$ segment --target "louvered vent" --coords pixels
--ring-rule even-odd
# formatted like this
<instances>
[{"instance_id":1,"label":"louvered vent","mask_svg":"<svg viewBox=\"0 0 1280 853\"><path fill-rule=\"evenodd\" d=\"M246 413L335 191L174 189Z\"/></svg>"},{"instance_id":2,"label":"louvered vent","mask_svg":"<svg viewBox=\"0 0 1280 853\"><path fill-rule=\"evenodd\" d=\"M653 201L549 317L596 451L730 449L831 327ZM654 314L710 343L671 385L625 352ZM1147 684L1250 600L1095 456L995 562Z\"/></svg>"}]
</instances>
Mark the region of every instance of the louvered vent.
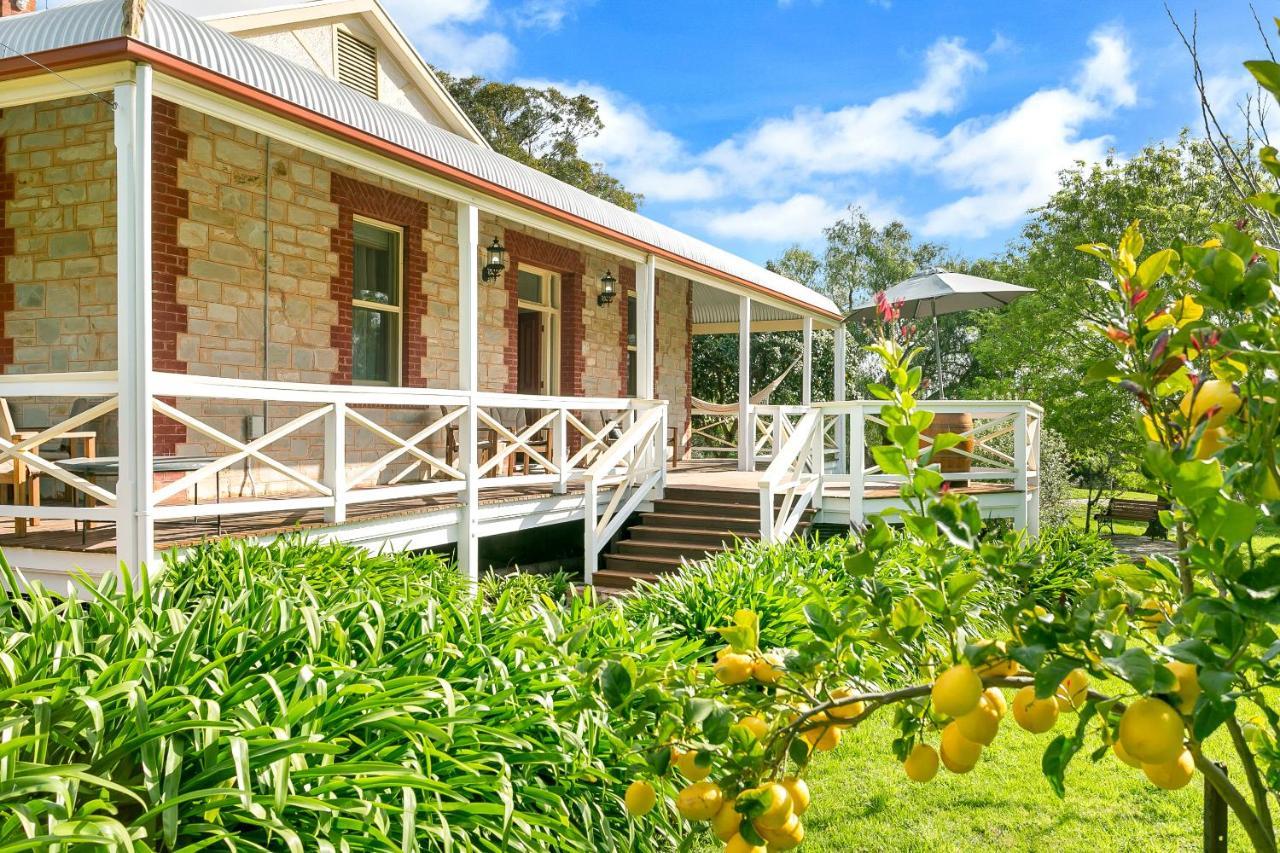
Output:
<instances>
[{"instance_id":1,"label":"louvered vent","mask_svg":"<svg viewBox=\"0 0 1280 853\"><path fill-rule=\"evenodd\" d=\"M340 82L353 89L374 99L379 97L377 52L376 48L357 39L345 30L337 29L337 77Z\"/></svg>"}]
</instances>

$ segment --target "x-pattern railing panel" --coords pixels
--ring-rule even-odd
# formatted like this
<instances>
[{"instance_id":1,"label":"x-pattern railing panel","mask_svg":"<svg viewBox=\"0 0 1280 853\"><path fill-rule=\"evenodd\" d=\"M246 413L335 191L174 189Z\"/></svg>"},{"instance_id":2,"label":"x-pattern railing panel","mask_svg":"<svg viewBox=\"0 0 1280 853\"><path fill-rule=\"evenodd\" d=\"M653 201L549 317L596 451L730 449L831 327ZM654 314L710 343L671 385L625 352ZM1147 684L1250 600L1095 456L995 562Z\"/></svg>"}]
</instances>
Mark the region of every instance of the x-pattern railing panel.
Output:
<instances>
[{"instance_id":1,"label":"x-pattern railing panel","mask_svg":"<svg viewBox=\"0 0 1280 853\"><path fill-rule=\"evenodd\" d=\"M114 507L117 499L114 493L59 466L56 461L44 459L36 452L40 447L76 431L80 427L114 411L119 407L118 395L102 402L28 437L13 441L0 437L0 462L10 460L15 464L56 480L102 504Z\"/></svg>"},{"instance_id":2,"label":"x-pattern railing panel","mask_svg":"<svg viewBox=\"0 0 1280 853\"><path fill-rule=\"evenodd\" d=\"M425 466L429 472L437 472L452 480L464 480L465 474L455 466L422 448L422 443L453 425L467 412L464 405L446 412L407 438L403 438L350 407L345 408L345 416L347 420L390 444L393 448L347 479L347 487L354 488L372 480L376 484L377 477L393 463L405 456L410 456L414 460L389 480L389 484L398 484L420 467Z\"/></svg>"},{"instance_id":3,"label":"x-pattern railing panel","mask_svg":"<svg viewBox=\"0 0 1280 853\"><path fill-rule=\"evenodd\" d=\"M1014 432L1017 413L1008 413L983 420L975 419L972 429L953 432L963 438L971 438L974 442L974 451L969 451L960 446L950 447L946 452L966 457L972 461L998 472L1013 473L1017 466L1014 457L991 444L995 440ZM868 414L865 422L887 427L887 423L877 415ZM864 469L864 475L880 474L881 470L879 465L872 464ZM933 445L933 436L921 435L920 439L922 446Z\"/></svg>"}]
</instances>

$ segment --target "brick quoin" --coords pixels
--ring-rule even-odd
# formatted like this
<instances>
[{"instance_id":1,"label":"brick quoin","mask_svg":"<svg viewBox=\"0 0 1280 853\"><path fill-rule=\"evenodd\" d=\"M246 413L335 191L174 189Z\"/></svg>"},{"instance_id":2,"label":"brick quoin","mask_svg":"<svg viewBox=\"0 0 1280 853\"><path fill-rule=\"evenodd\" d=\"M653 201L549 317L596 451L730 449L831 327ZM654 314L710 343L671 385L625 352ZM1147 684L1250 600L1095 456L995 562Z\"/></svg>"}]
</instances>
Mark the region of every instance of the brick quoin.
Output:
<instances>
[{"instance_id":1,"label":"brick quoin","mask_svg":"<svg viewBox=\"0 0 1280 853\"><path fill-rule=\"evenodd\" d=\"M505 228L502 240L507 252L507 265L504 274L504 287L507 293L506 324L508 335L505 358L508 374L505 392L514 394L517 388L518 314L517 268L521 262L560 274L561 280L560 301L561 369L559 395L564 396L583 396L583 313L585 265L580 252Z\"/></svg>"},{"instance_id":2,"label":"brick quoin","mask_svg":"<svg viewBox=\"0 0 1280 853\"><path fill-rule=\"evenodd\" d=\"M7 203L15 198L16 190L15 177L7 172L6 163L6 138L0 135L0 372L14 363L14 340L6 334L5 323L8 313L16 308L15 287L7 282L7 259L15 255L16 245L15 230L7 224ZM0 109L0 118L5 114Z\"/></svg>"},{"instance_id":3,"label":"brick quoin","mask_svg":"<svg viewBox=\"0 0 1280 853\"><path fill-rule=\"evenodd\" d=\"M636 271L634 267L622 265L618 267L617 276L618 281L616 301L620 318L619 386L619 397L626 397L628 390L628 360L629 354L628 345L629 297L636 287ZM637 393L639 383L637 378Z\"/></svg>"},{"instance_id":4,"label":"brick quoin","mask_svg":"<svg viewBox=\"0 0 1280 853\"><path fill-rule=\"evenodd\" d=\"M352 300L354 273L354 242L353 217L357 215L401 227L404 234L402 328L402 384L407 387L426 387L422 372L422 362L426 355L426 340L421 331L421 323L427 308L422 282L428 268L427 256L423 248L422 230L428 225L429 207L426 202L338 174L331 174L331 201L338 206L338 226L331 231L331 250L338 256L338 274L331 279L330 297L337 305L337 321L331 329L330 345L336 349L338 365L330 380L336 384L350 384L352 380Z\"/></svg>"},{"instance_id":5,"label":"brick quoin","mask_svg":"<svg viewBox=\"0 0 1280 853\"><path fill-rule=\"evenodd\" d=\"M189 216L188 192L178 186L178 163L188 155L188 135L179 128L177 104L156 98L153 107L152 222L153 240L152 259L153 367L158 371L185 373L188 366L177 356L177 337L188 329L188 311L177 298L177 282L188 275L188 251L178 243L179 222ZM185 426L157 413L152 415L155 455L174 455L179 444L187 439L187 430ZM165 401L174 406L177 401L170 399ZM130 345L122 340L120 346Z\"/></svg>"}]
</instances>

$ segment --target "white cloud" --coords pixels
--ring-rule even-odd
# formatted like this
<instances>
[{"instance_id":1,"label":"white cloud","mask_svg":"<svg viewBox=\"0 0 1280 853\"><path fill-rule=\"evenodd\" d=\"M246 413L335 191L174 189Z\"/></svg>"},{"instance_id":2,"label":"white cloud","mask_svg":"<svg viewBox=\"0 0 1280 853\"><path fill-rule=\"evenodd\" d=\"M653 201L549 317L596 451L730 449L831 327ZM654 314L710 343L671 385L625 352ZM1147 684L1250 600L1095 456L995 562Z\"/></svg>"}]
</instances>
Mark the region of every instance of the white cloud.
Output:
<instances>
[{"instance_id":1,"label":"white cloud","mask_svg":"<svg viewBox=\"0 0 1280 853\"><path fill-rule=\"evenodd\" d=\"M1122 32L1112 27L1093 32L1089 42L1095 53L1084 62L1079 78L1080 93L1086 98L1103 100L1113 106L1133 106L1137 101L1137 90L1130 77L1131 69L1129 46Z\"/></svg>"},{"instance_id":2,"label":"white cloud","mask_svg":"<svg viewBox=\"0 0 1280 853\"><path fill-rule=\"evenodd\" d=\"M713 212L706 215L705 228L715 236L775 243L810 240L844 214L844 208L834 205L816 194L800 193L780 202L760 202L744 210L725 212Z\"/></svg>"},{"instance_id":3,"label":"white cloud","mask_svg":"<svg viewBox=\"0 0 1280 853\"><path fill-rule=\"evenodd\" d=\"M1111 140L1109 136L1081 137L1081 129L1089 122L1108 116L1117 108L1136 104L1137 92L1128 75L1129 53L1123 37L1113 31L1098 31L1089 41L1095 51L1082 64L1076 88L1056 88L1034 92L1006 113L994 117L968 120L955 127L946 137L942 152L933 163L947 186L969 192L958 199L928 212L920 225L924 235L981 237L1021 220L1028 209L1042 203L1057 188L1059 172L1078 161L1093 162L1104 157Z\"/></svg>"},{"instance_id":4,"label":"white cloud","mask_svg":"<svg viewBox=\"0 0 1280 853\"><path fill-rule=\"evenodd\" d=\"M871 173L932 157L942 142L922 121L951 111L957 106L967 76L984 67L983 59L956 39L941 39L926 52L924 77L916 87L875 99L866 105L853 105L830 111L800 108L789 117L768 120L747 134L724 142L709 151L705 159L729 175L740 185L762 188L823 174Z\"/></svg>"}]
</instances>

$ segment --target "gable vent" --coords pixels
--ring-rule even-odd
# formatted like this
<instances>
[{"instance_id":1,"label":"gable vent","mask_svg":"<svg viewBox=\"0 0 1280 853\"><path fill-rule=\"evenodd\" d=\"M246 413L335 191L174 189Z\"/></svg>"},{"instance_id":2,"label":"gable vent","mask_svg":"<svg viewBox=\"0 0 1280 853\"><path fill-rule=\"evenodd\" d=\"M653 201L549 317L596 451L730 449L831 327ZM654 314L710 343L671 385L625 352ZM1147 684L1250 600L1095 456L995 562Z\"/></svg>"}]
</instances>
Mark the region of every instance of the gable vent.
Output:
<instances>
[{"instance_id":1,"label":"gable vent","mask_svg":"<svg viewBox=\"0 0 1280 853\"><path fill-rule=\"evenodd\" d=\"M343 84L376 100L379 96L377 52L376 48L359 40L343 29L338 29L336 42L337 50L337 80Z\"/></svg>"}]
</instances>

